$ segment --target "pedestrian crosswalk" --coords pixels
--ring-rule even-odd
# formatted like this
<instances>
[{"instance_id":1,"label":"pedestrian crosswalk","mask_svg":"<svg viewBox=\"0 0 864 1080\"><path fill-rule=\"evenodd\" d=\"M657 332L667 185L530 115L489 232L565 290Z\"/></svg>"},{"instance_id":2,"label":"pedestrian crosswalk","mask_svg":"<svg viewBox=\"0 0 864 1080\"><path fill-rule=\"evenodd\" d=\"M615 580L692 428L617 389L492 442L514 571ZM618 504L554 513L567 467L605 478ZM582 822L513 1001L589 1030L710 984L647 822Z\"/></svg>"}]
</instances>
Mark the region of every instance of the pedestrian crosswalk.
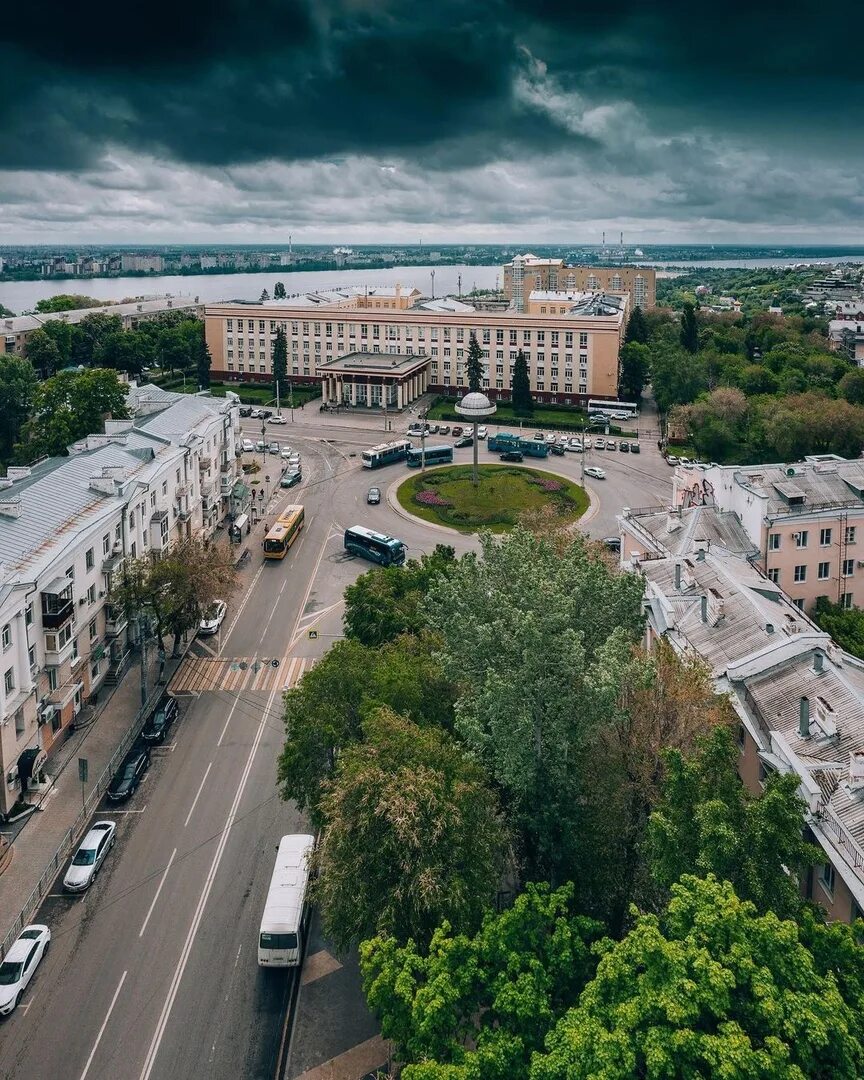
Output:
<instances>
[{"instance_id":1,"label":"pedestrian crosswalk","mask_svg":"<svg viewBox=\"0 0 864 1080\"><path fill-rule=\"evenodd\" d=\"M268 694L275 689L287 690L296 685L313 662L312 658L291 656L271 657L216 658L188 655L177 671L169 686L171 693L196 693L223 691L235 694L263 693Z\"/></svg>"}]
</instances>

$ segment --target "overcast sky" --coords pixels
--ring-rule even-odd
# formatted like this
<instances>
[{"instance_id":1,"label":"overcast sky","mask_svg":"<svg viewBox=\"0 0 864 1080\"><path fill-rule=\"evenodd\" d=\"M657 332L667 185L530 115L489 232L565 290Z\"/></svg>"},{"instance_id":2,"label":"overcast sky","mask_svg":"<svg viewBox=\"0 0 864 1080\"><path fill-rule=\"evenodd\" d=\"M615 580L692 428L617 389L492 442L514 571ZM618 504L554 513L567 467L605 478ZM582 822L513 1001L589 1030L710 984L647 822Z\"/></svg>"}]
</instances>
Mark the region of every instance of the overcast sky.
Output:
<instances>
[{"instance_id":1,"label":"overcast sky","mask_svg":"<svg viewBox=\"0 0 864 1080\"><path fill-rule=\"evenodd\" d=\"M864 68L856 42L862 4L839 0L824 12L798 0L713 4L535 0L420 0L152 0L148 5L9 0L0 29L0 243L117 242L294 242L599 242L601 229L632 242L864 243Z\"/></svg>"}]
</instances>

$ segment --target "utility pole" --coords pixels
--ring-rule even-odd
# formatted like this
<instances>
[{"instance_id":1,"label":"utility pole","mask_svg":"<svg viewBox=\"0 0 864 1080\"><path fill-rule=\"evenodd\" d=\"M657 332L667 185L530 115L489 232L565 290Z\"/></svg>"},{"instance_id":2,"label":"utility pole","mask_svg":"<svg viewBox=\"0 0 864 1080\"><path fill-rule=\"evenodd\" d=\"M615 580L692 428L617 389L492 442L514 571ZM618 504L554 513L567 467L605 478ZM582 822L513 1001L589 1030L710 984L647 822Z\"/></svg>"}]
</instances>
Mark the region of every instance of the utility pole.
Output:
<instances>
[{"instance_id":1,"label":"utility pole","mask_svg":"<svg viewBox=\"0 0 864 1080\"><path fill-rule=\"evenodd\" d=\"M425 420L422 420L421 435L421 473L425 472L425 447L426 425Z\"/></svg>"},{"instance_id":2,"label":"utility pole","mask_svg":"<svg viewBox=\"0 0 864 1080\"><path fill-rule=\"evenodd\" d=\"M140 654L140 702L142 709L146 706L147 700L147 663L146 654L147 650L146 645L146 619L139 615L136 619L136 623L138 634Z\"/></svg>"},{"instance_id":3,"label":"utility pole","mask_svg":"<svg viewBox=\"0 0 864 1080\"><path fill-rule=\"evenodd\" d=\"M293 394L293 382L289 382L289 399L291 414L292 423L296 422L295 421L294 411Z\"/></svg>"}]
</instances>

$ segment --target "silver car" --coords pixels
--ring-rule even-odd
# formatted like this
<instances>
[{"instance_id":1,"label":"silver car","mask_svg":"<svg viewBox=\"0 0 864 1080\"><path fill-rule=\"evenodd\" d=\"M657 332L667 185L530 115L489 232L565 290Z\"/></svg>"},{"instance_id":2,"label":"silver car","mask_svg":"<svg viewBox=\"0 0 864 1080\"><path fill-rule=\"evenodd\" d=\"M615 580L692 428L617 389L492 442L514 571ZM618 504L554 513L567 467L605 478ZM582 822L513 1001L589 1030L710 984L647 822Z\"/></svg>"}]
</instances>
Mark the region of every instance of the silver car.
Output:
<instances>
[{"instance_id":1,"label":"silver car","mask_svg":"<svg viewBox=\"0 0 864 1080\"><path fill-rule=\"evenodd\" d=\"M109 821L95 822L81 843L72 860L63 881L64 888L71 892L82 892L91 885L109 850L113 847L116 837L116 823Z\"/></svg>"}]
</instances>

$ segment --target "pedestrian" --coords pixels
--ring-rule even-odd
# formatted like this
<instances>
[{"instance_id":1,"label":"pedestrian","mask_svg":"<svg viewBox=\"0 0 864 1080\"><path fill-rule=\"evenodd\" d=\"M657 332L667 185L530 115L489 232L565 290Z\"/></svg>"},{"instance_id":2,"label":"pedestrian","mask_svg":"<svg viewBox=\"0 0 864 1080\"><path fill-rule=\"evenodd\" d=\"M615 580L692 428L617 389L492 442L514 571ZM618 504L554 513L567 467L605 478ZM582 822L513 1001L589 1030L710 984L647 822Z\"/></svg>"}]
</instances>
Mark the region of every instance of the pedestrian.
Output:
<instances>
[{"instance_id":1,"label":"pedestrian","mask_svg":"<svg viewBox=\"0 0 864 1080\"><path fill-rule=\"evenodd\" d=\"M265 534L270 531L269 530L269 526L267 522L265 520L264 525L264 530Z\"/></svg>"}]
</instances>

